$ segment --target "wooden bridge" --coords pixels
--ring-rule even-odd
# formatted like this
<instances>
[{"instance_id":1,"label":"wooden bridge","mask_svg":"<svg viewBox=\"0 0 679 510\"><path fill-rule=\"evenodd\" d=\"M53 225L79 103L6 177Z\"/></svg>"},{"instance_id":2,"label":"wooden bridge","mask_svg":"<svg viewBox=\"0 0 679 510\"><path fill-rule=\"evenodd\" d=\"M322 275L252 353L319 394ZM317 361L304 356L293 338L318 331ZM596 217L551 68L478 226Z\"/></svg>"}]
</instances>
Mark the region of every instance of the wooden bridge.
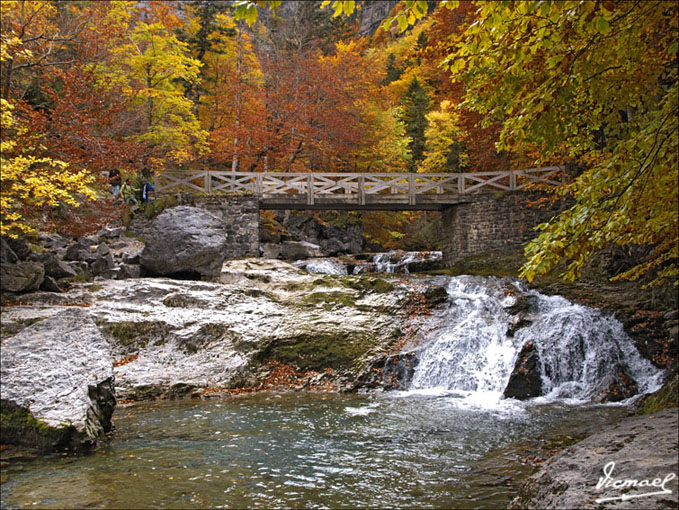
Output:
<instances>
[{"instance_id":1,"label":"wooden bridge","mask_svg":"<svg viewBox=\"0 0 679 510\"><path fill-rule=\"evenodd\" d=\"M439 210L456 204L474 201L474 195L485 192L510 191L521 190L532 184L561 185L565 183L565 167L554 166L522 170L469 173L441 174L393 173L257 173L218 171L188 171L163 173L155 178L155 192L167 194L185 192L216 194L255 194L259 196L261 209L372 210Z\"/></svg>"}]
</instances>

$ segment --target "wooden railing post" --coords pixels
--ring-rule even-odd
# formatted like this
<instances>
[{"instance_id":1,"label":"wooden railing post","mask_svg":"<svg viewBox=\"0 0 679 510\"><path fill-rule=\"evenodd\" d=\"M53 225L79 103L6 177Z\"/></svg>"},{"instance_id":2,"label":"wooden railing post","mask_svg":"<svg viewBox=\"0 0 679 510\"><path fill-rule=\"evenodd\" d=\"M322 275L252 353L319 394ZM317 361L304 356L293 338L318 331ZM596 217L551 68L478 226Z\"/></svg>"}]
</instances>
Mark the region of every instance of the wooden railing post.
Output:
<instances>
[{"instance_id":1,"label":"wooden railing post","mask_svg":"<svg viewBox=\"0 0 679 510\"><path fill-rule=\"evenodd\" d=\"M263 192L263 178L261 173L256 175L255 182L255 188L254 192L257 194L262 194Z\"/></svg>"},{"instance_id":2,"label":"wooden railing post","mask_svg":"<svg viewBox=\"0 0 679 510\"><path fill-rule=\"evenodd\" d=\"M458 193L460 194L464 194L465 192L465 173L464 175L463 173L458 175Z\"/></svg>"},{"instance_id":3,"label":"wooden railing post","mask_svg":"<svg viewBox=\"0 0 679 510\"><path fill-rule=\"evenodd\" d=\"M211 175L209 171L205 172L204 180L204 184L205 192L209 194L210 192L211 194Z\"/></svg>"},{"instance_id":4,"label":"wooden railing post","mask_svg":"<svg viewBox=\"0 0 679 510\"><path fill-rule=\"evenodd\" d=\"M358 201L359 205L365 205L365 175L361 174L358 179Z\"/></svg>"},{"instance_id":5,"label":"wooden railing post","mask_svg":"<svg viewBox=\"0 0 679 510\"><path fill-rule=\"evenodd\" d=\"M307 193L307 201L308 205L314 205L314 179L313 174L309 174L307 180L307 184L308 188Z\"/></svg>"},{"instance_id":6,"label":"wooden railing post","mask_svg":"<svg viewBox=\"0 0 679 510\"><path fill-rule=\"evenodd\" d=\"M516 174L514 171L510 171L510 190L516 190L517 188L517 183Z\"/></svg>"},{"instance_id":7,"label":"wooden railing post","mask_svg":"<svg viewBox=\"0 0 679 510\"><path fill-rule=\"evenodd\" d=\"M409 205L415 205L416 203L415 183L414 174L413 176L412 174L408 176L408 191Z\"/></svg>"}]
</instances>

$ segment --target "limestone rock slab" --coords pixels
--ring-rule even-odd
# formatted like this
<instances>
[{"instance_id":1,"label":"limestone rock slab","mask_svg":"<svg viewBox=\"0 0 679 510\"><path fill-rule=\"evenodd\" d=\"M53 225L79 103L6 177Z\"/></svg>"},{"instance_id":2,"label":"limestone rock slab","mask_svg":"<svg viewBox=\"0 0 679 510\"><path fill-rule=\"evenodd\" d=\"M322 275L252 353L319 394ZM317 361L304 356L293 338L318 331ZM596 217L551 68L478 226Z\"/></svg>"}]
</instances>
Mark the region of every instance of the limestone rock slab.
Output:
<instances>
[{"instance_id":1,"label":"limestone rock slab","mask_svg":"<svg viewBox=\"0 0 679 510\"><path fill-rule=\"evenodd\" d=\"M34 418L55 429L75 428L80 442L92 444L111 427L111 417L115 403L113 388L113 359L110 346L99 331L87 311L77 308L66 310L27 327L15 335L3 341L1 355L0 374L2 381L0 393L4 409L8 405L30 411Z\"/></svg>"}]
</instances>

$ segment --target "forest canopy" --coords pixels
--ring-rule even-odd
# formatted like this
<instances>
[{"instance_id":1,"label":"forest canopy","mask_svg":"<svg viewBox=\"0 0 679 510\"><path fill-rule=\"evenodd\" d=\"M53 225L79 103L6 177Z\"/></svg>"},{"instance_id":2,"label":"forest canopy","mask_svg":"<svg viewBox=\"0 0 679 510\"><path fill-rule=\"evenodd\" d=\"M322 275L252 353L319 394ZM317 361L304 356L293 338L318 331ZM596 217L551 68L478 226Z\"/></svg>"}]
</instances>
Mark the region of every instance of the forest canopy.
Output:
<instances>
[{"instance_id":1,"label":"forest canopy","mask_svg":"<svg viewBox=\"0 0 679 510\"><path fill-rule=\"evenodd\" d=\"M287 172L470 172L564 163L574 170L570 184L557 192L574 205L541 229L541 233L527 248L523 276L529 280L565 262L564 277L576 278L591 255L608 246L643 247L645 257L621 277L635 278L652 273L655 283L677 282L679 253L677 93L679 10L671 1L537 1L509 2L406 1L397 3L376 32L363 31L358 13L366 5L352 1L283 2L270 0L206 1L79 1L75 2L3 0L1 18L2 179L1 232L12 235L44 227L45 216L60 204L78 205L102 188L106 172L115 167L126 175L192 168Z\"/></svg>"}]
</instances>

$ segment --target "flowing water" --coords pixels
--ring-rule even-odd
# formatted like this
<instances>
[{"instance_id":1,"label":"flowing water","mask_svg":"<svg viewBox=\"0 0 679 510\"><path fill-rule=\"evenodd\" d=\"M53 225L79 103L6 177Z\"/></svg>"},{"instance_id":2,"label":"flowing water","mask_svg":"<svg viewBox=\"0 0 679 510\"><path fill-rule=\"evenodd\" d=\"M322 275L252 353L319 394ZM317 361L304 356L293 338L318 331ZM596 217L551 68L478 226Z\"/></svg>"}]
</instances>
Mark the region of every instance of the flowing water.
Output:
<instances>
[{"instance_id":1,"label":"flowing water","mask_svg":"<svg viewBox=\"0 0 679 510\"><path fill-rule=\"evenodd\" d=\"M454 396L393 393L369 396L328 394L282 394L264 393L239 398L195 403L188 401L154 403L123 408L116 411L116 432L108 445L86 457L56 457L45 460L10 464L5 471L6 481L2 487L3 508L131 508L370 507L419 507L504 508L515 492L513 484L526 474L528 468L506 454L488 458L491 449L553 430L569 433L575 428L605 423L624 413L623 408L523 405L515 402L491 409L461 403Z\"/></svg>"},{"instance_id":2,"label":"flowing water","mask_svg":"<svg viewBox=\"0 0 679 510\"><path fill-rule=\"evenodd\" d=\"M512 444L524 443L533 448L545 436L595 430L627 414L625 406L590 404L619 364L634 378L642 392L651 391L660 385L660 373L639 356L618 322L558 297L545 297L506 280L471 277L439 278L433 281L445 287L450 297L438 312L422 321L417 351L419 361L408 390L364 395L292 393L264 393L207 401L168 401L120 407L114 415L116 429L109 442L91 455L79 457L56 456L45 459L16 461L3 465L1 507L6 508L96 508L400 507L504 508L513 497L518 483L531 471ZM501 398L521 346L532 342L540 356L544 396L525 402Z\"/></svg>"}]
</instances>

